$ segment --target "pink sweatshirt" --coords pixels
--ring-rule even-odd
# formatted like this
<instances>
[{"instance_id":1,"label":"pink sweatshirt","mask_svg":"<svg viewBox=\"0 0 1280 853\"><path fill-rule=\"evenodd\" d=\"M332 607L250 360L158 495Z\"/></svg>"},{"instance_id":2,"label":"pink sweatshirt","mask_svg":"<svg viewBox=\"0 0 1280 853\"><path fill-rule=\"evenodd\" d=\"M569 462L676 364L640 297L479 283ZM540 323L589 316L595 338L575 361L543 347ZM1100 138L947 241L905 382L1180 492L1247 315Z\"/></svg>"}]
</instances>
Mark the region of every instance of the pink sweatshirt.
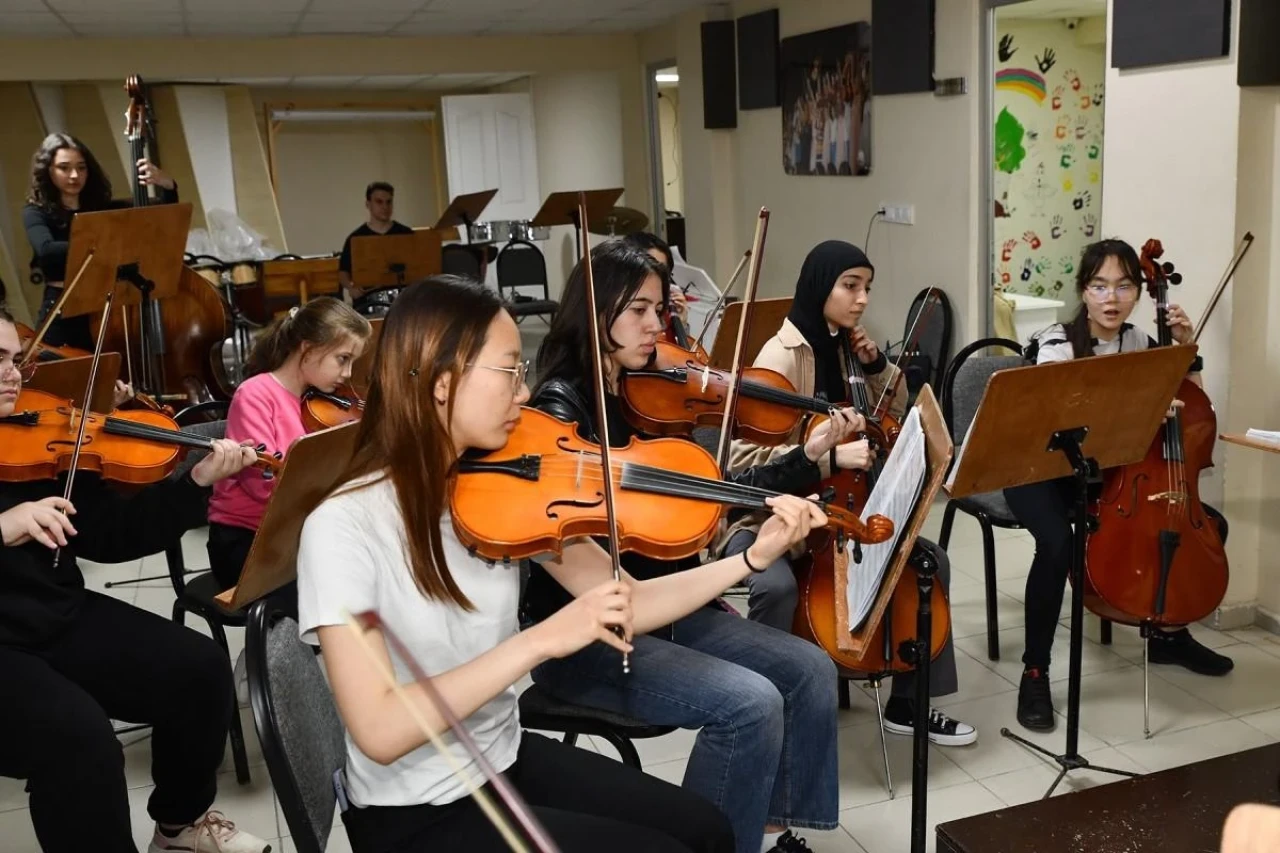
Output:
<instances>
[{"instance_id":1,"label":"pink sweatshirt","mask_svg":"<svg viewBox=\"0 0 1280 853\"><path fill-rule=\"evenodd\" d=\"M266 445L266 453L286 452L295 441L307 433L302 419L300 398L287 389L271 373L262 373L245 380L236 390L229 409L226 437L238 442L248 440ZM261 469L250 468L215 484L209 506L209 521L255 530L261 521L275 480L263 478Z\"/></svg>"}]
</instances>

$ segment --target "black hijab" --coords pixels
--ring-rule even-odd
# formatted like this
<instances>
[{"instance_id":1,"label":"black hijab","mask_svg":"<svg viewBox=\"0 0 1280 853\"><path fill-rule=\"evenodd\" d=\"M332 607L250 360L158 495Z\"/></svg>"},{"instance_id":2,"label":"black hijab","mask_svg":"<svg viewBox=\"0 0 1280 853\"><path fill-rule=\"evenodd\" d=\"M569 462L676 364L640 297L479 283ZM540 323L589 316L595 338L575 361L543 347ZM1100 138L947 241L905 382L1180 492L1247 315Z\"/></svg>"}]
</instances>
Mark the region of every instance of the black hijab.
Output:
<instances>
[{"instance_id":1,"label":"black hijab","mask_svg":"<svg viewBox=\"0 0 1280 853\"><path fill-rule=\"evenodd\" d=\"M852 268L866 268L874 272L874 267L861 249L845 241L830 240L819 244L806 255L796 286L794 299L788 318L800 331L813 350L815 358L815 393L822 393L830 402L848 402L848 394L840 368L841 353L838 344L848 336L831 334L823 312L826 301L841 274Z\"/></svg>"}]
</instances>

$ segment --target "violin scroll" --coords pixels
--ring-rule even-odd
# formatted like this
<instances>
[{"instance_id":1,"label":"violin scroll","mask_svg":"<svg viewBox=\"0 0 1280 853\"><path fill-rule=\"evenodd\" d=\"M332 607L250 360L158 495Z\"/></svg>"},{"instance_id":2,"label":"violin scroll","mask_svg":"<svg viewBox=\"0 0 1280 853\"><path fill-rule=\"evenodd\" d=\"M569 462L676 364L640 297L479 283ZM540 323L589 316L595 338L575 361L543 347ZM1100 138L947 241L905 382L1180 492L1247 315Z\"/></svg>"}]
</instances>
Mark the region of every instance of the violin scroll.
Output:
<instances>
[{"instance_id":1,"label":"violin scroll","mask_svg":"<svg viewBox=\"0 0 1280 853\"><path fill-rule=\"evenodd\" d=\"M1139 262L1148 287L1148 291L1153 299L1159 299L1159 289L1167 284L1177 285L1182 282L1182 275L1176 272L1174 264L1168 261L1162 262L1158 260L1164 256L1164 249L1160 240L1153 238L1145 242L1140 253Z\"/></svg>"}]
</instances>

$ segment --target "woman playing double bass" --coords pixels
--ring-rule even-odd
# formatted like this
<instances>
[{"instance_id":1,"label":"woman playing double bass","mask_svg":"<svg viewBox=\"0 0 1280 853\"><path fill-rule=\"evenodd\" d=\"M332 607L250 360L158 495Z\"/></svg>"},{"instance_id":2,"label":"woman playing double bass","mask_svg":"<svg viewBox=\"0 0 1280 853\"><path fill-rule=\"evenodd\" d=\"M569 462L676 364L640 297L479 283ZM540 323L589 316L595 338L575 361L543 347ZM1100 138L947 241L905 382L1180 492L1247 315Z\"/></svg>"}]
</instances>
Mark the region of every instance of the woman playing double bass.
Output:
<instances>
[{"instance_id":1,"label":"woman playing double bass","mask_svg":"<svg viewBox=\"0 0 1280 853\"><path fill-rule=\"evenodd\" d=\"M871 407L888 395L888 413L896 419L904 415L905 397L891 393L898 367L891 365L861 324L870 299L874 268L862 249L843 241L829 240L812 249L802 265L790 314L774 337L765 343L754 364L784 374L801 396L821 395L835 407L848 407L856 398L851 382L861 382ZM789 560L784 555L760 574L747 578L751 590L749 618L790 632L798 603L797 581ZM886 732L908 736L914 732L914 672L895 676L884 714ZM976 728L932 709L929 718L930 741L945 747L973 744L978 735ZM802 425L783 446L766 448L739 440L734 443L729 465L733 471L786 454L802 439ZM958 691L953 639L949 635L942 651L930 668L930 694L938 698ZM869 469L873 459L866 439L837 446L833 461L840 470ZM758 517L749 516L732 525L722 541L725 556L741 552L754 542ZM917 539L917 547L932 553L944 591L949 585L949 562L944 551L928 540ZM823 478L831 475L831 453L817 459ZM856 414L855 432L865 428L864 416L871 413ZM845 365L853 365L854 377Z\"/></svg>"},{"instance_id":2,"label":"woman playing double bass","mask_svg":"<svg viewBox=\"0 0 1280 853\"><path fill-rule=\"evenodd\" d=\"M42 323L61 296L67 274L66 267L72 220L76 213L130 207L131 201L113 199L111 183L91 151L75 137L61 133L52 133L47 136L33 156L31 178L26 205L23 209L23 223L33 251L31 265L43 274L45 289L38 320ZM88 315L71 318L57 318L50 327L45 339L51 345L67 345L87 350L94 348ZM136 163L140 183L159 187L163 204L178 201L176 181L144 157Z\"/></svg>"},{"instance_id":3,"label":"woman playing double bass","mask_svg":"<svg viewBox=\"0 0 1280 853\"><path fill-rule=\"evenodd\" d=\"M1023 727L1041 731L1052 730L1056 724L1049 683L1050 655L1071 562L1072 534L1070 522L1073 487L1070 480L1056 480L1006 489L1004 494L1012 512L1034 538L1036 547L1026 585L1024 670L1019 689L1017 716ZM1051 326L1034 336L1025 356L1039 364L1145 349L1157 345L1150 337L1127 322L1140 297L1143 275L1138 255L1126 241L1102 240L1086 247L1077 270L1076 289L1081 299L1080 310L1071 322ZM1232 670L1234 661L1199 644L1185 627L1154 630L1150 633L1150 662L1179 665L1199 674L1221 676ZM1182 307L1169 305L1168 324L1175 342L1191 342L1193 325ZM1228 524L1221 514L1206 505L1205 512L1215 521L1225 542ZM1203 362L1198 356L1188 377L1198 385Z\"/></svg>"}]
</instances>

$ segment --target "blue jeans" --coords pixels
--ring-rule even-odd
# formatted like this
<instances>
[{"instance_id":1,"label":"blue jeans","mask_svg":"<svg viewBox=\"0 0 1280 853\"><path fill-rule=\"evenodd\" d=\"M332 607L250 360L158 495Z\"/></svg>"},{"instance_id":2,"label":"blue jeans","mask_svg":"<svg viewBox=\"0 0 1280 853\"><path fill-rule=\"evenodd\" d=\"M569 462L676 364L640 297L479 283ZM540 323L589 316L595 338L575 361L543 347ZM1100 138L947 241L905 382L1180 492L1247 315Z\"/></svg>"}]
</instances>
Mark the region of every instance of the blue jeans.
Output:
<instances>
[{"instance_id":1,"label":"blue jeans","mask_svg":"<svg viewBox=\"0 0 1280 853\"><path fill-rule=\"evenodd\" d=\"M619 652L599 642L565 659L548 661L533 671L534 681L562 700L625 714L650 724L700 729L683 779L683 786L719 806L734 827L737 853L759 853L766 824L829 830L838 826L838 768L836 744L837 684L835 665L821 649L797 637L706 606L658 633L635 637L630 675L623 675Z\"/></svg>"}]
</instances>

